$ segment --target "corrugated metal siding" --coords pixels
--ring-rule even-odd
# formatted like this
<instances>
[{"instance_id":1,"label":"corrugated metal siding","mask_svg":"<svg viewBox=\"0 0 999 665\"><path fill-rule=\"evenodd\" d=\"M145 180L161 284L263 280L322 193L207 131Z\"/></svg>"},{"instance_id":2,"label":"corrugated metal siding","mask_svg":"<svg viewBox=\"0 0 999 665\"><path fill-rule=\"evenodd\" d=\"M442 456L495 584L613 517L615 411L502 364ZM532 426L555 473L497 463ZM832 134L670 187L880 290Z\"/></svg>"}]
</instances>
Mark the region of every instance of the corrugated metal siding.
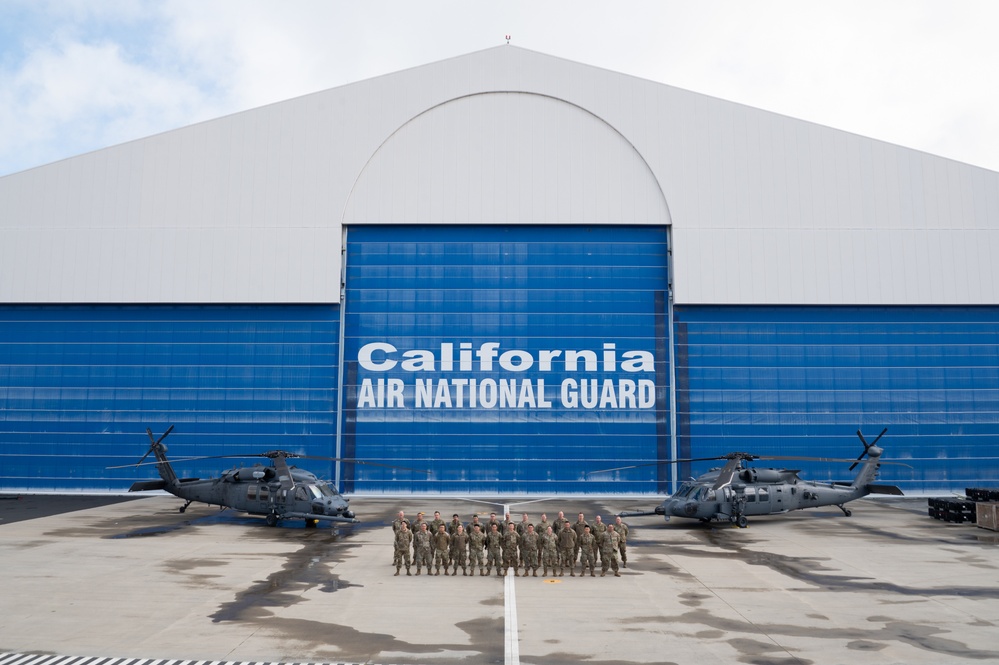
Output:
<instances>
[{"instance_id":1,"label":"corrugated metal siding","mask_svg":"<svg viewBox=\"0 0 999 665\"><path fill-rule=\"evenodd\" d=\"M147 426L159 436L171 423L177 427L166 442L173 457L257 453L280 448L308 454L331 456L335 439L337 394L339 311L334 307L0 306L0 489L126 489L136 478L157 477L154 468L106 470L107 466L136 462L148 448ZM230 465L224 459L185 464L177 473L207 477ZM332 464L308 462L300 465L330 476Z\"/></svg>"},{"instance_id":2,"label":"corrugated metal siding","mask_svg":"<svg viewBox=\"0 0 999 665\"><path fill-rule=\"evenodd\" d=\"M999 481L999 332L999 308L925 307L679 307L675 308L675 325L678 441L681 457L702 457L738 450L759 454L855 458L863 448L855 433L860 427L871 441L885 426L889 430L882 442L887 458L908 463L914 468L883 466L882 478L909 491L946 491ZM846 464L798 463L810 480L846 480L850 475Z\"/></svg>"},{"instance_id":3,"label":"corrugated metal siding","mask_svg":"<svg viewBox=\"0 0 999 665\"><path fill-rule=\"evenodd\" d=\"M344 456L432 471L430 475L363 465L346 471L348 491L540 492L657 491L665 480L647 469L600 477L585 477L587 471L653 460L668 453L668 343L666 319L667 255L665 227L396 227L350 227L347 237L344 358ZM566 406L559 389L564 380L600 381L601 396L605 380L650 380L655 391L651 406L599 403L593 408ZM627 373L619 367L567 370L564 354L553 361L551 371L540 369L541 350L594 350L602 360L605 342L615 344L618 359L631 350L646 350L656 362L649 372ZM463 341L474 351L488 341L499 343L498 353L520 350L531 354L535 364L523 372L473 365L467 370L442 368L442 344L453 344L456 359ZM517 405L506 408L460 403L453 379L486 381L518 380ZM387 371L374 371L359 364L358 350L372 343L390 343L398 352L375 357L402 360L405 351L428 350L436 355L432 371L406 371L399 365ZM400 400L378 402L377 381L400 381ZM434 402L420 407L417 400L417 381L432 380ZM525 381L531 382L532 401L520 402ZM440 381L449 386L447 401L437 402ZM548 408L540 405L538 381L543 381ZM373 388L366 399L363 384L367 380Z\"/></svg>"}]
</instances>

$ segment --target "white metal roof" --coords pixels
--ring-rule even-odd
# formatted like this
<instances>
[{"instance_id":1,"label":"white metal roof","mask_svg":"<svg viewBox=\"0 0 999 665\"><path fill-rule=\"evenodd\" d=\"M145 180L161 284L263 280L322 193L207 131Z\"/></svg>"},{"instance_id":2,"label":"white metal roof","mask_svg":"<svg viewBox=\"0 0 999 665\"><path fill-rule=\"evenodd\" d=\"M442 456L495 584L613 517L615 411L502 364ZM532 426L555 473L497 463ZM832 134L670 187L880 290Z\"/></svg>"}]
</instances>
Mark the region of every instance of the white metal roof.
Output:
<instances>
[{"instance_id":1,"label":"white metal roof","mask_svg":"<svg viewBox=\"0 0 999 665\"><path fill-rule=\"evenodd\" d=\"M990 259L999 253L999 173L799 120L507 45L250 110L0 178L0 302L177 303L338 302L343 224L357 223L672 224L675 299L679 303L760 304L999 304L999 267Z\"/></svg>"}]
</instances>

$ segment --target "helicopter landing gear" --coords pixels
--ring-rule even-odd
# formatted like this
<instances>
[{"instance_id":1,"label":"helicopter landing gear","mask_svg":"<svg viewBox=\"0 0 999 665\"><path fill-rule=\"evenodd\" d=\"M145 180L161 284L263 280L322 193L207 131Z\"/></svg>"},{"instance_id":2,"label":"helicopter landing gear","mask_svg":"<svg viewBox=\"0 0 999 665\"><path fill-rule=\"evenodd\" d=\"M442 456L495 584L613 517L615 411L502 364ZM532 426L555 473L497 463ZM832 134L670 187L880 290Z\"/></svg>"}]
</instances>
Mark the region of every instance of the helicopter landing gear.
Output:
<instances>
[{"instance_id":1,"label":"helicopter landing gear","mask_svg":"<svg viewBox=\"0 0 999 665\"><path fill-rule=\"evenodd\" d=\"M748 528L748 520L745 515L740 515L735 519L736 525L740 528Z\"/></svg>"},{"instance_id":2,"label":"helicopter landing gear","mask_svg":"<svg viewBox=\"0 0 999 665\"><path fill-rule=\"evenodd\" d=\"M192 500L188 500L184 505L179 508L179 512L183 514L186 510L189 505L194 502Z\"/></svg>"},{"instance_id":3,"label":"helicopter landing gear","mask_svg":"<svg viewBox=\"0 0 999 665\"><path fill-rule=\"evenodd\" d=\"M848 517L852 516L852 511L841 504L837 504L837 507L842 510L845 516Z\"/></svg>"},{"instance_id":4,"label":"helicopter landing gear","mask_svg":"<svg viewBox=\"0 0 999 665\"><path fill-rule=\"evenodd\" d=\"M276 526L278 522L278 516L274 513L268 513L266 516L265 521L267 525L272 527Z\"/></svg>"}]
</instances>

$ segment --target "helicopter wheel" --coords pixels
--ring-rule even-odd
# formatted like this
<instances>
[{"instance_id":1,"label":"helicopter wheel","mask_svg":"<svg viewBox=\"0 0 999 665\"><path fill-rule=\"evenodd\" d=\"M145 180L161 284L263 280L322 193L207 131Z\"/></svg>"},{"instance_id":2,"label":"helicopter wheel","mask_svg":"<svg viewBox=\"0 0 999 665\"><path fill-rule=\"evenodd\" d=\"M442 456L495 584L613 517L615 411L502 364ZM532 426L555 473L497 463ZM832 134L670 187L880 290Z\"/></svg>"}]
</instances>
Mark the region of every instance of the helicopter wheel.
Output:
<instances>
[{"instance_id":1,"label":"helicopter wheel","mask_svg":"<svg viewBox=\"0 0 999 665\"><path fill-rule=\"evenodd\" d=\"M265 519L267 525L272 527L277 525L278 520L277 516L273 513L268 513Z\"/></svg>"},{"instance_id":2,"label":"helicopter wheel","mask_svg":"<svg viewBox=\"0 0 999 665\"><path fill-rule=\"evenodd\" d=\"M849 517L852 516L852 511L848 509L845 509L844 512L845 516Z\"/></svg>"},{"instance_id":3,"label":"helicopter wheel","mask_svg":"<svg viewBox=\"0 0 999 665\"><path fill-rule=\"evenodd\" d=\"M743 514L737 517L736 523L739 528L748 528L748 520Z\"/></svg>"}]
</instances>

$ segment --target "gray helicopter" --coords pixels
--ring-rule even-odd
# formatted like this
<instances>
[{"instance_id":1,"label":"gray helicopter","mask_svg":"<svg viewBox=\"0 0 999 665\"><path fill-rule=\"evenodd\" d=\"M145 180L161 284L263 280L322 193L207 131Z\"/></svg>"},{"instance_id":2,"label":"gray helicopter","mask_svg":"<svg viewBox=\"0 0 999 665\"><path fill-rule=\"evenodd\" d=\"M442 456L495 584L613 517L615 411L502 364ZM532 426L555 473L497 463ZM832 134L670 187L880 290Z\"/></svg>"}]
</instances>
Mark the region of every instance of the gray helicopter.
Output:
<instances>
[{"instance_id":1,"label":"gray helicopter","mask_svg":"<svg viewBox=\"0 0 999 665\"><path fill-rule=\"evenodd\" d=\"M674 460L668 463L727 459L726 464L682 484L676 492L651 511L627 512L620 513L621 517L660 515L667 521L674 517L697 519L703 522L726 521L745 529L751 516L781 514L796 510L836 505L848 518L852 513L844 504L871 494L903 495L899 487L874 483L881 464L906 464L882 461L883 449L875 445L886 432L886 427L873 442L868 443L859 429L856 433L864 445L864 450L856 460L812 457L780 456L759 456L739 451L716 457ZM756 460L853 462L849 470L862 465L852 482L821 483L803 480L798 477L799 470L789 469L745 467L744 462Z\"/></svg>"},{"instance_id":2,"label":"gray helicopter","mask_svg":"<svg viewBox=\"0 0 999 665\"><path fill-rule=\"evenodd\" d=\"M288 458L318 459L330 461L346 461L357 464L373 464L358 460L339 458L312 457L279 450L249 455L228 455L186 458L173 460L179 462L207 459L262 457L272 460L270 466L258 463L248 467L234 467L222 473L219 477L206 479L178 477L166 455L167 447L161 442L174 430L172 425L157 440L150 429L146 430L151 443L149 449L136 465L155 464L161 479L137 481L130 487L129 492L164 490L187 501L179 510L182 514L192 502L199 502L238 510L254 515L263 515L268 526L275 526L282 520L303 519L307 527L315 527L319 521L334 523L360 523L349 507L349 500L341 495L334 486L306 470L287 465ZM151 452L156 458L156 462L143 462ZM134 465L125 465L107 468L126 468Z\"/></svg>"}]
</instances>

